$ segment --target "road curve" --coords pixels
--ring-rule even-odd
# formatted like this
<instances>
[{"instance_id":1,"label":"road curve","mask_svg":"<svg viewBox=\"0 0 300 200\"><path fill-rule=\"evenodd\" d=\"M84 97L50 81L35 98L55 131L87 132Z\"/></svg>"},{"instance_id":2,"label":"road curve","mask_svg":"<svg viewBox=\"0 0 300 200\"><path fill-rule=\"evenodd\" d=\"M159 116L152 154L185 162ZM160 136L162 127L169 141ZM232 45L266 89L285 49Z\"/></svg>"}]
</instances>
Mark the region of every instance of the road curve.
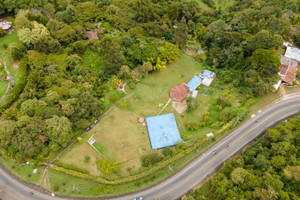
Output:
<instances>
[{"instance_id":1,"label":"road curve","mask_svg":"<svg viewBox=\"0 0 300 200\"><path fill-rule=\"evenodd\" d=\"M125 196L121 197L111 198L117 200L128 200L140 196L147 200L155 199L160 200L174 200L179 198L188 192L202 181L206 179L208 175L212 173L218 168L228 159L240 151L261 134L269 127L286 118L299 112L300 110L300 93L289 95L274 102L256 113L253 117L249 119L231 133L218 142L174 175L160 183L143 191ZM0 197L4 200L21 200L25 199L36 200L47 200L70 199L72 198L53 197L34 191L35 195L30 195L29 193L32 189L20 183L10 176L0 168Z\"/></svg>"}]
</instances>

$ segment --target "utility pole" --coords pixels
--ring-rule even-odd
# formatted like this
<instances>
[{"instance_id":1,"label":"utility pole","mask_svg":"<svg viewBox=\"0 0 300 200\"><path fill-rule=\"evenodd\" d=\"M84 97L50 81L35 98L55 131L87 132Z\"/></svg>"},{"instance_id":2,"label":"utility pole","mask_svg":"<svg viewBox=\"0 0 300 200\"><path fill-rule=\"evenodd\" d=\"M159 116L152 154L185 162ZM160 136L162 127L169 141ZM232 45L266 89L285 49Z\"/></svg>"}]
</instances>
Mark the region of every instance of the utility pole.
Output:
<instances>
[{"instance_id":1,"label":"utility pole","mask_svg":"<svg viewBox=\"0 0 300 200\"><path fill-rule=\"evenodd\" d=\"M233 128L240 119L240 117L238 116L236 121L233 126Z\"/></svg>"}]
</instances>

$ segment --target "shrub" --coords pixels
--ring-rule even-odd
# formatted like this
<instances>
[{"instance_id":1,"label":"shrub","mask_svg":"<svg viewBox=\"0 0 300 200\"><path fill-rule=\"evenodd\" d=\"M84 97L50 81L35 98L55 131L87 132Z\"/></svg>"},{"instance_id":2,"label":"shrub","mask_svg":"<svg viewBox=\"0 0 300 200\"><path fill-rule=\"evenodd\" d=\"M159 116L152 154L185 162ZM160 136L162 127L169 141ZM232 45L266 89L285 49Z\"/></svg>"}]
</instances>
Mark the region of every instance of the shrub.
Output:
<instances>
[{"instance_id":1,"label":"shrub","mask_svg":"<svg viewBox=\"0 0 300 200\"><path fill-rule=\"evenodd\" d=\"M252 99L248 99L245 103L245 107L248 108L255 103L255 100L251 98Z\"/></svg>"},{"instance_id":2,"label":"shrub","mask_svg":"<svg viewBox=\"0 0 300 200\"><path fill-rule=\"evenodd\" d=\"M206 112L203 120L205 124L205 125L209 125L212 124L212 118L210 117L210 113L208 112Z\"/></svg>"},{"instance_id":3,"label":"shrub","mask_svg":"<svg viewBox=\"0 0 300 200\"><path fill-rule=\"evenodd\" d=\"M53 190L56 192L59 190L59 186L54 186Z\"/></svg>"},{"instance_id":4,"label":"shrub","mask_svg":"<svg viewBox=\"0 0 300 200\"><path fill-rule=\"evenodd\" d=\"M171 148L167 147L169 148L164 148L162 153L164 154L162 155L168 156L172 156L174 153Z\"/></svg>"},{"instance_id":5,"label":"shrub","mask_svg":"<svg viewBox=\"0 0 300 200\"><path fill-rule=\"evenodd\" d=\"M118 85L122 83L122 82L118 77L114 76L113 77L112 82L112 86L115 90L118 86Z\"/></svg>"},{"instance_id":6,"label":"shrub","mask_svg":"<svg viewBox=\"0 0 300 200\"><path fill-rule=\"evenodd\" d=\"M197 130L199 126L199 123L196 121L193 121L186 123L186 128L192 131Z\"/></svg>"},{"instance_id":7,"label":"shrub","mask_svg":"<svg viewBox=\"0 0 300 200\"><path fill-rule=\"evenodd\" d=\"M117 98L118 97L114 94L110 94L109 99L113 102L115 102Z\"/></svg>"},{"instance_id":8,"label":"shrub","mask_svg":"<svg viewBox=\"0 0 300 200\"><path fill-rule=\"evenodd\" d=\"M119 103L118 105L123 109L129 108L128 107L128 103L126 99L122 99Z\"/></svg>"},{"instance_id":9,"label":"shrub","mask_svg":"<svg viewBox=\"0 0 300 200\"><path fill-rule=\"evenodd\" d=\"M147 167L155 164L159 162L163 159L159 154L155 153L147 155L146 155L142 157L142 165L143 167Z\"/></svg>"},{"instance_id":10,"label":"shrub","mask_svg":"<svg viewBox=\"0 0 300 200\"><path fill-rule=\"evenodd\" d=\"M4 37L6 34L5 29L4 31L1 27L0 30L0 37Z\"/></svg>"},{"instance_id":11,"label":"shrub","mask_svg":"<svg viewBox=\"0 0 300 200\"><path fill-rule=\"evenodd\" d=\"M81 137L77 137L77 141L80 143L84 142L83 141L83 138Z\"/></svg>"},{"instance_id":12,"label":"shrub","mask_svg":"<svg viewBox=\"0 0 300 200\"><path fill-rule=\"evenodd\" d=\"M197 62L201 62L205 61L205 54L201 53L203 54L200 53L198 54L196 54L194 58L195 61Z\"/></svg>"},{"instance_id":13,"label":"shrub","mask_svg":"<svg viewBox=\"0 0 300 200\"><path fill-rule=\"evenodd\" d=\"M86 163L88 163L90 160L90 156L86 155L84 161Z\"/></svg>"},{"instance_id":14,"label":"shrub","mask_svg":"<svg viewBox=\"0 0 300 200\"><path fill-rule=\"evenodd\" d=\"M119 170L118 163L115 161L110 161L106 159L105 159L101 161L97 160L96 163L98 165L100 170L105 174L109 174L113 172L118 172Z\"/></svg>"},{"instance_id":15,"label":"shrub","mask_svg":"<svg viewBox=\"0 0 300 200\"><path fill-rule=\"evenodd\" d=\"M15 59L13 60L18 60L22 58L24 54L23 51L24 51L24 47L14 42L12 43L8 46L8 51L10 54L11 58Z\"/></svg>"},{"instance_id":16,"label":"shrub","mask_svg":"<svg viewBox=\"0 0 300 200\"><path fill-rule=\"evenodd\" d=\"M195 98L189 97L186 99L187 104L188 108L187 106L187 112L192 112L198 108L199 107L199 103Z\"/></svg>"},{"instance_id":17,"label":"shrub","mask_svg":"<svg viewBox=\"0 0 300 200\"><path fill-rule=\"evenodd\" d=\"M58 161L56 161L55 164L56 165L59 167L61 167L67 169L68 169L79 172L86 174L88 174L88 170L79 168L73 165L71 165L63 164L62 162Z\"/></svg>"}]
</instances>

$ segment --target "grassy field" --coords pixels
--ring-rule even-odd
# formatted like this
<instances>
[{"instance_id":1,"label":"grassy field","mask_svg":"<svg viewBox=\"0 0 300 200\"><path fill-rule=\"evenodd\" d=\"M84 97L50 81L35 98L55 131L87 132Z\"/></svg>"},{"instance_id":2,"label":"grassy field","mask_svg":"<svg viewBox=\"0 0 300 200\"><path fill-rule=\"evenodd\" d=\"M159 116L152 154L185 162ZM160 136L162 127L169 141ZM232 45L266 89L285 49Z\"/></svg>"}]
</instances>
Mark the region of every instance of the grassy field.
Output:
<instances>
[{"instance_id":1,"label":"grassy field","mask_svg":"<svg viewBox=\"0 0 300 200\"><path fill-rule=\"evenodd\" d=\"M42 174L43 168L42 166L35 167L31 165L23 164L17 164L16 161L3 155L1 155L0 158L0 163L6 167L7 169L20 178L25 181L28 182L32 183L37 184ZM33 173L33 171L36 167L37 170L38 168L37 173Z\"/></svg>"},{"instance_id":2,"label":"grassy field","mask_svg":"<svg viewBox=\"0 0 300 200\"><path fill-rule=\"evenodd\" d=\"M106 158L110 160L114 160L119 163L120 171L118 175L109 175L108 178L115 178L129 175L128 167L131 167L133 173L137 172L141 166L141 156L154 152L160 153L162 150L155 151L151 149L146 127L136 121L140 117L157 115L162 108L158 104L164 104L168 101L170 88L183 82L188 82L196 72L200 72L205 68L199 63L194 62L192 57L182 53L181 58L175 63L168 66L164 71L152 73L137 84L136 89L130 90L127 86L125 91L134 93L126 98L127 99L116 102L117 106L108 112L103 118L84 138L85 142L78 144L62 157L61 161L66 164L71 163L78 167L86 169L93 175L98 176L103 176L95 163L96 160ZM240 102L244 97L238 93L236 88L229 84L224 86L218 76L209 89L211 95L205 94L208 88L204 86L200 86L200 91L205 91L198 94L197 100L201 103L197 110L191 113L186 112L180 115L174 111L170 103L161 114L174 112L181 136L184 141L189 141L196 140L202 137L207 133L219 130L210 126L200 128L194 132L186 130L185 123L192 120L200 120L205 112L208 110L212 113L213 122L219 117L218 112L211 109L214 99L220 96L231 96L231 102L233 106L240 106ZM253 105L248 108L249 116L279 97L278 93L270 93L263 97L253 99ZM119 194L135 190L148 186L149 176L138 181L142 186L131 183L127 187L119 186L114 186L112 193ZM174 170L177 170L210 145L210 143L198 149L198 151L191 154L171 165ZM169 175L168 170L164 169L157 173L153 183ZM92 136L96 140L96 144L93 149L86 141ZM231 130L227 130L216 138L215 142ZM89 163L85 163L84 159L86 155L91 157ZM111 90L110 93L122 96L117 90ZM114 103L106 96L107 106ZM134 111L129 109L128 105L134 108ZM295 88L290 90L296 90Z\"/></svg>"},{"instance_id":3,"label":"grassy field","mask_svg":"<svg viewBox=\"0 0 300 200\"><path fill-rule=\"evenodd\" d=\"M114 160L118 161L122 175L130 175L126 168L130 167L133 171L137 170L141 167L140 156L155 152L151 148L150 142L148 137L147 128L136 120L143 115L136 113L143 113L147 116L157 115L163 107L158 104L165 104L169 98L169 92L172 87L188 81L193 77L196 72L200 72L204 67L200 64L195 62L191 56L183 54L181 58L175 63L167 67L164 71L152 73L141 81L132 92L135 94L127 100L128 102L123 102L111 111L93 128L91 132L97 132L93 136L101 147L104 155L103 156L90 147L87 143L79 144L73 148L60 160L65 163L71 163L81 168L88 169L92 175L100 175L101 173L95 164L95 160L104 157L110 160ZM184 124L188 120L199 119L209 107L209 103L212 97L199 94L197 98L201 105L192 113L186 113L181 116L174 111L170 103L161 114L174 112L182 138L186 140L203 136L205 131L200 134L191 133L187 131ZM121 105L128 103L138 112L134 112ZM84 156L89 155L91 159L89 164L84 163ZM89 133L84 138L86 142L93 134Z\"/></svg>"},{"instance_id":4,"label":"grassy field","mask_svg":"<svg viewBox=\"0 0 300 200\"><path fill-rule=\"evenodd\" d=\"M93 175L101 175L101 172L97 168L95 162L97 159L101 160L104 158L111 160L117 160L122 173L127 174L127 166L137 170L141 166L140 161L140 155L151 152L150 144L148 137L146 128L136 121L140 116L126 109L116 107L108 114L93 128L91 132L84 137L85 142L78 144L62 157L61 161L67 164L70 163L81 168L87 169ZM92 135L98 145L94 145L96 149L100 149L101 153L98 152L89 145L87 141ZM84 158L87 154L91 159L88 164L84 162Z\"/></svg>"}]
</instances>

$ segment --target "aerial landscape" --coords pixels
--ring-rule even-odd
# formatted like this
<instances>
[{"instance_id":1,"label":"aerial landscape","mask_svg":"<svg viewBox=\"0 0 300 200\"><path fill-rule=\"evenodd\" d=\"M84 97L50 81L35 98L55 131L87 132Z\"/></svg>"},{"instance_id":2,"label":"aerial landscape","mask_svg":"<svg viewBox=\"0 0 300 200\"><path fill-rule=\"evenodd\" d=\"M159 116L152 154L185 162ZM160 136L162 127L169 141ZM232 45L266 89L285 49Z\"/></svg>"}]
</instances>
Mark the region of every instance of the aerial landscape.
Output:
<instances>
[{"instance_id":1,"label":"aerial landscape","mask_svg":"<svg viewBox=\"0 0 300 200\"><path fill-rule=\"evenodd\" d=\"M300 200L300 0L0 0L0 200L59 200L68 199L163 200Z\"/></svg>"}]
</instances>

